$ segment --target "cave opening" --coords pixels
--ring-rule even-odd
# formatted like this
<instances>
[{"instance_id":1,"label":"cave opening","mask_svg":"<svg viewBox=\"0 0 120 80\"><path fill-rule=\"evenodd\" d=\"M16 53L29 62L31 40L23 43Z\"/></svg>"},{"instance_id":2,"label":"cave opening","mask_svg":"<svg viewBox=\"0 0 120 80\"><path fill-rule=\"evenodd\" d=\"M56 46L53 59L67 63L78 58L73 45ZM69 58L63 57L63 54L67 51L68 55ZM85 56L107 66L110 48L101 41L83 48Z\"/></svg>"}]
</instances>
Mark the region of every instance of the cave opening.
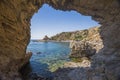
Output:
<instances>
[{"instance_id":1,"label":"cave opening","mask_svg":"<svg viewBox=\"0 0 120 80\"><path fill-rule=\"evenodd\" d=\"M27 48L27 51L29 51L33 53L32 58L31 56L30 62L27 66L26 65L22 71L22 72L24 79L27 79L31 77L29 75L33 76L38 75L42 75L40 76L52 78L54 76L53 71L54 73L57 69L62 68L65 63L71 61L71 60L69 57L71 51L70 46L70 42L74 39L69 37L73 36L77 36L74 38L79 40L81 39L79 35L81 30L86 30L93 27L97 27L101 26L96 21L92 20L91 16L85 16L75 11L66 11L56 10L47 4L44 4L32 18L31 21L31 39L29 44ZM60 34L68 34L65 36L63 36L58 39L57 39L53 37ZM44 38L46 35L49 40L45 42ZM77 34L72 34L75 32Z\"/></svg>"},{"instance_id":2,"label":"cave opening","mask_svg":"<svg viewBox=\"0 0 120 80\"><path fill-rule=\"evenodd\" d=\"M100 53L95 55L92 60L93 64L90 69L77 69L73 71L72 72L69 76L65 75L71 79L65 79L66 80L74 80L78 77L78 80L89 80L87 79L94 80L99 80L97 79L104 80L120 80L120 73L119 75L120 69L120 65L119 61L120 57L120 35L119 37L120 31L120 4L119 0L105 0L107 1L101 0L92 0L94 1L86 0L10 0L4 1L6 0L0 0L0 56L0 79L3 80L21 80L21 76L19 75L18 71L22 66L28 62L29 58L27 54L26 53L26 48L29 42L30 36L30 20L32 15L45 3L46 3L52 6L56 9L59 9L64 11L67 10L73 10L77 11L82 14L92 16L93 19L100 22L102 25L100 29L101 29L100 35L103 41L104 46ZM60 79L63 80L65 80L64 79Z\"/></svg>"}]
</instances>

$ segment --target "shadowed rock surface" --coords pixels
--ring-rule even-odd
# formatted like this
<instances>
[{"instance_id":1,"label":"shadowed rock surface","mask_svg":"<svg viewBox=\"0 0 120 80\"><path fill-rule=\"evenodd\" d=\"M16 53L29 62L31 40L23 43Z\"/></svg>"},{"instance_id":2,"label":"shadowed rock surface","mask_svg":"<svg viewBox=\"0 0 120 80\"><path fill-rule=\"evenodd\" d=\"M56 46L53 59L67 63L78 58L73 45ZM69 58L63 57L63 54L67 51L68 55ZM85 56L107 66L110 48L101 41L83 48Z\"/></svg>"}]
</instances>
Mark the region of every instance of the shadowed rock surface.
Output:
<instances>
[{"instance_id":1,"label":"shadowed rock surface","mask_svg":"<svg viewBox=\"0 0 120 80\"><path fill-rule=\"evenodd\" d=\"M30 38L30 20L34 13L37 12L40 7L45 3L46 3L52 6L56 9L61 9L59 10L67 11L74 10L85 15L93 16L92 17L93 19L99 22L102 26L100 32L101 37L103 40L104 47L98 54L93 57L92 64L92 69L88 70L83 69L84 75L82 80L120 80L120 69L120 65L119 61L120 61L120 34L120 1L118 0L92 0L0 0L0 76L1 80L21 80L19 76L18 70L23 66L26 53L26 48L29 42ZM102 67L103 71L99 70L100 67ZM78 75L82 77L83 74ZM90 73L90 75L87 74ZM72 77L71 80L73 80Z\"/></svg>"},{"instance_id":2,"label":"shadowed rock surface","mask_svg":"<svg viewBox=\"0 0 120 80\"><path fill-rule=\"evenodd\" d=\"M46 34L45 37L42 39L46 41L50 39L49 38Z\"/></svg>"}]
</instances>

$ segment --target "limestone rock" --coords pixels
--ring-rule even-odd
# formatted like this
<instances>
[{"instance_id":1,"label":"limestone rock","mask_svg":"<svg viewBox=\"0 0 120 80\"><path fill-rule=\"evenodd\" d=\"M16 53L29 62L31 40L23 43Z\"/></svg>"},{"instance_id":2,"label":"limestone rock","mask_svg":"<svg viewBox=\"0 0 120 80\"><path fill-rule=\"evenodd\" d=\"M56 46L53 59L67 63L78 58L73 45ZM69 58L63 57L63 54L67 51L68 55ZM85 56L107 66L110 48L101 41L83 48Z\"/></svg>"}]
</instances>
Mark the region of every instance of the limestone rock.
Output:
<instances>
[{"instance_id":1,"label":"limestone rock","mask_svg":"<svg viewBox=\"0 0 120 80\"><path fill-rule=\"evenodd\" d=\"M66 68L72 68L85 67L90 67L91 66L91 62L88 60L84 60L81 62L66 62L63 67Z\"/></svg>"},{"instance_id":2,"label":"limestone rock","mask_svg":"<svg viewBox=\"0 0 120 80\"><path fill-rule=\"evenodd\" d=\"M70 42L71 53L70 56L72 58L80 58L78 59L85 57L89 58L94 55L96 54L94 53L97 53L102 47L103 49L103 43L100 37L99 31L99 27L94 27L87 30L84 30L80 31L78 35L82 36L83 39L79 41L73 40L75 41Z\"/></svg>"},{"instance_id":3,"label":"limestone rock","mask_svg":"<svg viewBox=\"0 0 120 80\"><path fill-rule=\"evenodd\" d=\"M70 46L72 50L71 51L70 57L73 58L81 58L85 57L89 58L95 54L96 52L96 51L92 44L85 42L80 41L80 42L75 41L71 43L71 46Z\"/></svg>"},{"instance_id":4,"label":"limestone rock","mask_svg":"<svg viewBox=\"0 0 120 80\"><path fill-rule=\"evenodd\" d=\"M120 46L120 1L118 0L78 0L80 1L76 0L0 0L0 76L1 80L16 80L18 76L18 71L23 65L17 63L21 63L21 60L24 60L26 53L26 48L29 42L30 38L30 20L34 13L37 12L40 7L45 3L49 4L50 5L56 9L62 10L64 11L69 10L67 11L74 10L85 15L92 16L92 20L93 19L97 21L102 25L100 29L100 35L103 41L104 47L103 53L101 55L104 57L105 65L108 64L107 66L112 66L109 68L110 67L105 67L105 78L106 76L107 80L111 80L111 76L112 78L112 80L119 80L119 74L118 72L120 72L119 66L115 66L118 64L120 57L120 56L114 56L116 55L120 55L120 50L119 52ZM96 74L101 74L101 72L97 72L97 71L93 69L92 71L98 73ZM115 60L115 63L113 64L112 65L111 61ZM108 49L108 53L104 52ZM113 56L115 58L111 60L110 60ZM96 66L99 64L95 64L92 66ZM112 48L113 52L110 52ZM110 74L111 69L113 70ZM98 58L95 59L98 60ZM116 74L115 71L116 71L117 71ZM97 54L96 57L98 56ZM114 74L116 75L111 75Z\"/></svg>"}]
</instances>

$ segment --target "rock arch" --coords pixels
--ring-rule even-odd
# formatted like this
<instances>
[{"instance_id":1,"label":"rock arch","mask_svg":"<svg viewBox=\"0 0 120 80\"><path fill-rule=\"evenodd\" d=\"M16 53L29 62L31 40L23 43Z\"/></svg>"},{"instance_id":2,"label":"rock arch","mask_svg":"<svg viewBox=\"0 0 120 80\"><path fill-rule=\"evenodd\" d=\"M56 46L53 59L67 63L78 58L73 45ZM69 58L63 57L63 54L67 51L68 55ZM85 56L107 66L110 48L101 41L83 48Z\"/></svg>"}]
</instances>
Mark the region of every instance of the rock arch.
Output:
<instances>
[{"instance_id":1,"label":"rock arch","mask_svg":"<svg viewBox=\"0 0 120 80\"><path fill-rule=\"evenodd\" d=\"M120 45L120 1L118 0L73 0L0 0L0 78L4 80L7 80L8 77L11 80L16 77L18 76L18 71L24 63L26 59L26 48L29 42L30 38L30 20L33 14L38 11L39 8L45 3L46 3L52 6L56 9L59 9L64 11L69 10L74 10L85 15L93 16L92 17L93 19L97 21L102 25L101 30L101 38L103 39L104 47L101 53L105 58L104 58L106 63L104 63L113 67L107 67L106 68L106 74L109 74L109 70L113 68L115 68L114 71L115 70L120 72L120 68L117 66L115 67L115 64L116 65L120 65L120 63L118 64L118 61L120 57L120 49L119 51ZM114 72L112 73L115 73L116 80L118 80L118 75L120 75ZM112 80L114 79L109 79L110 76L106 76L108 77L108 80ZM112 62L112 63L111 65L110 62ZM113 64L114 64L114 66L112 65Z\"/></svg>"}]
</instances>

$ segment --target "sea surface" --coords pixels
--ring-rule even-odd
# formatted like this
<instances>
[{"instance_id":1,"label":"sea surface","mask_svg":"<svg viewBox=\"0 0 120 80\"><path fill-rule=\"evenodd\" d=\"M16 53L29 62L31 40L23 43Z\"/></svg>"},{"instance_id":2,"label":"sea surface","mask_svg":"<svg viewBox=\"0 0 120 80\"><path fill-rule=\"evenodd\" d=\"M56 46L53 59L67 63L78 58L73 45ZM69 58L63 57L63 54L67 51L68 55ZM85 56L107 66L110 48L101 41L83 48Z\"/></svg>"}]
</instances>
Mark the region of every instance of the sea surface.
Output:
<instances>
[{"instance_id":1,"label":"sea surface","mask_svg":"<svg viewBox=\"0 0 120 80\"><path fill-rule=\"evenodd\" d=\"M70 52L69 43L70 42L37 42L31 41L28 46L27 49L27 51L31 51L33 54L30 60L30 63L23 69L25 69L24 73L23 73L25 77L29 77L30 74L37 73L35 74L40 75L46 77L50 77L54 76L53 72L60 67L64 67L63 66L64 63L69 61L69 57L68 57Z\"/></svg>"}]
</instances>

